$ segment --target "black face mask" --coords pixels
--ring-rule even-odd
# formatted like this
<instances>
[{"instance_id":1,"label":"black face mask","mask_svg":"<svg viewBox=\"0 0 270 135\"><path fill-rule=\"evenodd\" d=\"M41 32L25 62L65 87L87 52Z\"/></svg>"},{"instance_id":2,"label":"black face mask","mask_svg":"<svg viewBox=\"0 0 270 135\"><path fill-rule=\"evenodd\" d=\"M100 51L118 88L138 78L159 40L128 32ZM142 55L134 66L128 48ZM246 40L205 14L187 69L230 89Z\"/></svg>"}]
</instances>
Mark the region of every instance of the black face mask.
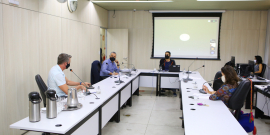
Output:
<instances>
[{"instance_id":1,"label":"black face mask","mask_svg":"<svg viewBox=\"0 0 270 135\"><path fill-rule=\"evenodd\" d=\"M66 66L66 70L67 69L70 67L70 63L69 62Z\"/></svg>"},{"instance_id":2,"label":"black face mask","mask_svg":"<svg viewBox=\"0 0 270 135\"><path fill-rule=\"evenodd\" d=\"M165 55L165 59L168 59L171 58L167 55Z\"/></svg>"},{"instance_id":3,"label":"black face mask","mask_svg":"<svg viewBox=\"0 0 270 135\"><path fill-rule=\"evenodd\" d=\"M116 60L115 59L114 57L110 57L110 59L112 62Z\"/></svg>"}]
</instances>

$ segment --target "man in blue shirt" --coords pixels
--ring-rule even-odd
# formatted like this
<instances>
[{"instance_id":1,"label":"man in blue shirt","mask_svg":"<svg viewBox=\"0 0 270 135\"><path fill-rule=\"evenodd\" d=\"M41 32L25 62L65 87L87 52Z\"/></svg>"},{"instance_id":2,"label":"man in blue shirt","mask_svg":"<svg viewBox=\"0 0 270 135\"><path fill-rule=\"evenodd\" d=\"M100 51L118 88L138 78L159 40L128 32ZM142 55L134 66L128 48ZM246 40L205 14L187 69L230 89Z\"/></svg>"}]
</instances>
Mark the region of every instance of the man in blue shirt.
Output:
<instances>
[{"instance_id":1,"label":"man in blue shirt","mask_svg":"<svg viewBox=\"0 0 270 135\"><path fill-rule=\"evenodd\" d=\"M104 61L103 61L100 72L100 76L104 79L109 76L110 76L114 74L114 75L118 75L118 74L120 70L120 66L118 60L116 60L116 54L115 52L111 52L110 56L109 56L110 58Z\"/></svg>"},{"instance_id":2,"label":"man in blue shirt","mask_svg":"<svg viewBox=\"0 0 270 135\"><path fill-rule=\"evenodd\" d=\"M72 56L64 53L61 53L58 57L57 65L53 66L50 71L49 74L47 82L48 86L48 89L52 89L56 91L56 93L59 97L62 96L66 96L68 92L69 87L67 86L77 86L75 87L77 90L80 89L86 90L86 88L82 85L86 85L90 86L90 83L86 82L84 83L80 82L76 82L69 80L66 78L64 73L63 70L68 69L70 65L71 59Z\"/></svg>"}]
</instances>

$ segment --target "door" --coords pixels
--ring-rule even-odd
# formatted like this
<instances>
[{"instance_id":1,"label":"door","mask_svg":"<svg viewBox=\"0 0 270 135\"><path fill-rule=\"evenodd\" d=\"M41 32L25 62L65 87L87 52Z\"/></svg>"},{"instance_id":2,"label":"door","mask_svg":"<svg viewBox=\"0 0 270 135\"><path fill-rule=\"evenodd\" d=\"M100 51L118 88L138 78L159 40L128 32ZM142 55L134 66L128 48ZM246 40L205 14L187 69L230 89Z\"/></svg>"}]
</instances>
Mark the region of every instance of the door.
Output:
<instances>
[{"instance_id":1,"label":"door","mask_svg":"<svg viewBox=\"0 0 270 135\"><path fill-rule=\"evenodd\" d=\"M122 69L128 66L127 65L127 64L122 65L122 61L124 63L128 63L128 29L107 29L107 44L106 53L107 59L108 59L111 52L116 52L116 58L119 62Z\"/></svg>"}]
</instances>

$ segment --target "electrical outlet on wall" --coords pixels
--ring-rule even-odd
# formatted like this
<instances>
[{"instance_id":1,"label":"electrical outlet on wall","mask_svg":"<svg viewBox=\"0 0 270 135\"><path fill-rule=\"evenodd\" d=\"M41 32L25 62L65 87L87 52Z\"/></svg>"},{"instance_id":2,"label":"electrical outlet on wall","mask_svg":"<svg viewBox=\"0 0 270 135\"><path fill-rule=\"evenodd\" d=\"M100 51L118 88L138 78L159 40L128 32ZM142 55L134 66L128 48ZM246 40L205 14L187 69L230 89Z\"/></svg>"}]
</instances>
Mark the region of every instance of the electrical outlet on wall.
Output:
<instances>
[{"instance_id":1,"label":"electrical outlet on wall","mask_svg":"<svg viewBox=\"0 0 270 135\"><path fill-rule=\"evenodd\" d=\"M15 0L9 0L9 4L16 5L14 6L19 6L19 1Z\"/></svg>"}]
</instances>

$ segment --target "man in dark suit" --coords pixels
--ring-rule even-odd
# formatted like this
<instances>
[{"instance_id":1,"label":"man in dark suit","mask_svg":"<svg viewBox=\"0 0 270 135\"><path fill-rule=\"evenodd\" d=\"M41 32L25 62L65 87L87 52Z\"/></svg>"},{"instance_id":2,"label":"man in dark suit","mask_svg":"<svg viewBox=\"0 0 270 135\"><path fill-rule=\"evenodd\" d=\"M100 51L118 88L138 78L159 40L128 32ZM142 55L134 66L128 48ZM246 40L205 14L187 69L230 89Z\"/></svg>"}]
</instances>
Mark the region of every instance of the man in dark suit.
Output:
<instances>
[{"instance_id":1,"label":"man in dark suit","mask_svg":"<svg viewBox=\"0 0 270 135\"><path fill-rule=\"evenodd\" d=\"M177 64L175 62L175 61L170 58L171 56L171 52L170 51L166 51L165 54L165 58L163 58L161 59L159 64L160 66L161 68L162 66L162 70L168 71L170 66L173 65ZM176 91L175 89L169 89L167 90L172 90L173 91L173 95L176 97L177 96ZM163 90L161 90L161 92L166 92Z\"/></svg>"}]
</instances>

